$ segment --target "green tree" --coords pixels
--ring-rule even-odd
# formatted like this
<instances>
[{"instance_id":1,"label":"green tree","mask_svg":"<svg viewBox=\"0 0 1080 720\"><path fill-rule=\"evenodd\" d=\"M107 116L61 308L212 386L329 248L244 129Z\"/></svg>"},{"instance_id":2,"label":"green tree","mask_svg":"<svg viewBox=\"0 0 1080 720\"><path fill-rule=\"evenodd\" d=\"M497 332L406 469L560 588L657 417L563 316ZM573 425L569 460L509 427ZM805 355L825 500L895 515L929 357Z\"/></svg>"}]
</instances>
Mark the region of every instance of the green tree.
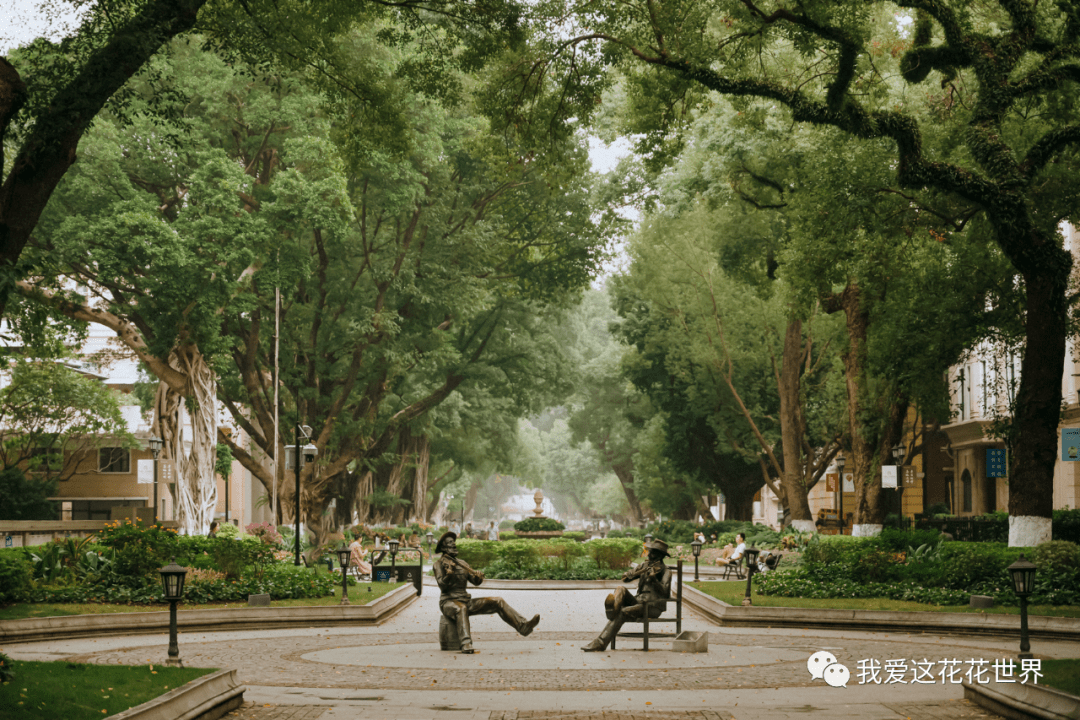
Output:
<instances>
[{"instance_id":1,"label":"green tree","mask_svg":"<svg viewBox=\"0 0 1080 720\"><path fill-rule=\"evenodd\" d=\"M59 503L48 498L56 494L59 479L53 475L42 478L29 478L20 467L6 467L0 471L0 520L59 520Z\"/></svg>"},{"instance_id":2,"label":"green tree","mask_svg":"<svg viewBox=\"0 0 1080 720\"><path fill-rule=\"evenodd\" d=\"M1023 282L1026 344L1016 405L1016 439L1010 481L1010 543L1028 545L1049 540L1060 392L1070 305L1067 286L1072 263L1056 225L1062 218L1075 218L1077 195L1071 189L1070 158L1080 140L1075 118L1079 23L1073 3L990 2L972 11L967 3L929 0L766 8L744 0L703 0L659 7L647 0L617 5L554 2L537 8L540 15L581 33L550 35L541 51L521 60L517 68L527 90L504 103L519 110L514 117L523 122L522 97L533 106L543 127L558 126L558 117L575 117L579 123L595 110L597 94L610 82L601 66L619 65L634 84L633 100L643 111L656 147L670 147L671 131L694 107L709 112L708 91L731 97L742 107L763 107L793 121L830 129L859 140L873 153L883 145L891 150L886 165L898 189L916 194L939 195L985 217L996 243ZM908 38L895 20L895 6L912 11L915 27ZM601 50L591 54L584 47L597 43Z\"/></svg>"},{"instance_id":3,"label":"green tree","mask_svg":"<svg viewBox=\"0 0 1080 720\"><path fill-rule=\"evenodd\" d=\"M63 358L47 357L24 357L6 360L4 371L10 380L0 391L0 468L25 472L47 484L55 480L67 480L73 477L85 455L106 444L132 446L136 444L122 416L118 395L101 381L67 364ZM21 482L12 474L11 483Z\"/></svg>"}]
</instances>

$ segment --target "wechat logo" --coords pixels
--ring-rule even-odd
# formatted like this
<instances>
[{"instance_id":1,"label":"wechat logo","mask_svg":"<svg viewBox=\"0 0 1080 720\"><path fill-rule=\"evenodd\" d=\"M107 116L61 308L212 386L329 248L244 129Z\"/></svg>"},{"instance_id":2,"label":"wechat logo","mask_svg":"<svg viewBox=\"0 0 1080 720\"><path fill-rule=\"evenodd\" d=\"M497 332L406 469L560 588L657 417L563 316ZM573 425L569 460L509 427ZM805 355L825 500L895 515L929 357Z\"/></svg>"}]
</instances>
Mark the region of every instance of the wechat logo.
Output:
<instances>
[{"instance_id":1,"label":"wechat logo","mask_svg":"<svg viewBox=\"0 0 1080 720\"><path fill-rule=\"evenodd\" d=\"M832 687L846 687L851 674L848 668L838 662L836 657L832 653L825 651L818 651L810 656L807 662L807 668L813 680L822 679Z\"/></svg>"}]
</instances>

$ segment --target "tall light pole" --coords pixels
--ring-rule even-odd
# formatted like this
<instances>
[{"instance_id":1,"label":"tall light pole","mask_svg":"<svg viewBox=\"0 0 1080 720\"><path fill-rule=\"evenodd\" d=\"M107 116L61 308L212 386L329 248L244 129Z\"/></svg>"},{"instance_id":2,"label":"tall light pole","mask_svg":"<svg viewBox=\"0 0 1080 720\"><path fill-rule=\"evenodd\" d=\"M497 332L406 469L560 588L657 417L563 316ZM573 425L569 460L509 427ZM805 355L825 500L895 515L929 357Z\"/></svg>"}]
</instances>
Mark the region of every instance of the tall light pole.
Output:
<instances>
[{"instance_id":1,"label":"tall light pole","mask_svg":"<svg viewBox=\"0 0 1080 720\"><path fill-rule=\"evenodd\" d=\"M148 440L148 445L153 455L154 462L153 493L153 512L152 516L154 522L158 520L158 505L159 501L158 488L158 462L159 454L163 448L164 441L156 436L151 436Z\"/></svg>"},{"instance_id":2,"label":"tall light pole","mask_svg":"<svg viewBox=\"0 0 1080 720\"><path fill-rule=\"evenodd\" d=\"M892 452L897 468L897 483L896 494L898 498L898 514L902 520L904 516L902 502L903 480L903 466L906 453L906 449L902 441L892 448Z\"/></svg>"},{"instance_id":3,"label":"tall light pole","mask_svg":"<svg viewBox=\"0 0 1080 720\"><path fill-rule=\"evenodd\" d=\"M843 505L844 481L844 475L843 471L846 463L846 459L843 453L839 453L835 460L838 471L839 478L837 496L837 506L839 530L840 534L843 535L844 524Z\"/></svg>"},{"instance_id":4,"label":"tall light pole","mask_svg":"<svg viewBox=\"0 0 1080 720\"><path fill-rule=\"evenodd\" d=\"M301 513L301 469L308 457L313 462L318 452L317 447L309 443L301 448L301 438L310 440L312 429L308 426L297 423L295 427L295 445L291 454L287 453L287 466L290 460L295 470L295 555L294 564L297 566L301 565L300 551Z\"/></svg>"}]
</instances>

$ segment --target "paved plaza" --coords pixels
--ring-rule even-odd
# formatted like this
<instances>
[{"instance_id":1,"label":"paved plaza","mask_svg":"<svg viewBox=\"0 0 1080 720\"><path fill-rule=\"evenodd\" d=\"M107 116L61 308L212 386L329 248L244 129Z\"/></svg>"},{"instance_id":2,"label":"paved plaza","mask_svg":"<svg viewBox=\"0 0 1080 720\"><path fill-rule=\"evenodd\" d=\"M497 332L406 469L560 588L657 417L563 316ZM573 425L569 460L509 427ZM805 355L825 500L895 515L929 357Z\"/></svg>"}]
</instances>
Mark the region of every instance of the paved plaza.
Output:
<instances>
[{"instance_id":1,"label":"paved plaza","mask_svg":"<svg viewBox=\"0 0 1080 720\"><path fill-rule=\"evenodd\" d=\"M632 719L775 720L815 716L832 720L937 720L998 718L963 699L959 681L971 661L1013 657L1017 643L1006 639L881 633L753 628L719 629L684 608L684 630L709 632L708 653L672 653L669 640L653 640L650 653L641 652L641 640L620 638L618 650L587 654L581 650L602 628L605 590L481 591L473 595L501 595L524 616L541 613L541 624L529 638L521 638L493 615L472 618L476 655L439 651L437 593L426 587L424 595L381 627L321 628L180 634L181 656L187 666L236 668L247 689L245 706L229 715L238 720L429 720ZM15 659L62 659L96 663L159 664L166 658L167 638L160 636L123 637L30 643L7 648ZM829 652L852 673L847 687L832 687L810 675L806 664L812 653ZM861 661L902 660L911 670L890 683L860 683L856 671ZM1074 642L1036 641L1036 657L1075 656ZM935 669L915 684L915 665ZM938 673L951 664L959 671L949 681Z\"/></svg>"}]
</instances>

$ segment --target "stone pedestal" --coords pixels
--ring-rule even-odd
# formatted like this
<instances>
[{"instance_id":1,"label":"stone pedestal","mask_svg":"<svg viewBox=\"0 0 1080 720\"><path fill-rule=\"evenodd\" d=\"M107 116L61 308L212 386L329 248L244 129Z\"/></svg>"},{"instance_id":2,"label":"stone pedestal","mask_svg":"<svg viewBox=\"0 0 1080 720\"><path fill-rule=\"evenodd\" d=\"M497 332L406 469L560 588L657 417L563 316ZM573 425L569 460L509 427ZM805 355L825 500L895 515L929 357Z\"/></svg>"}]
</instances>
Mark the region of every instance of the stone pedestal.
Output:
<instances>
[{"instance_id":1,"label":"stone pedestal","mask_svg":"<svg viewBox=\"0 0 1080 720\"><path fill-rule=\"evenodd\" d=\"M439 633L439 640L442 651L460 651L460 644L456 624L452 622L444 615L440 614Z\"/></svg>"}]
</instances>

